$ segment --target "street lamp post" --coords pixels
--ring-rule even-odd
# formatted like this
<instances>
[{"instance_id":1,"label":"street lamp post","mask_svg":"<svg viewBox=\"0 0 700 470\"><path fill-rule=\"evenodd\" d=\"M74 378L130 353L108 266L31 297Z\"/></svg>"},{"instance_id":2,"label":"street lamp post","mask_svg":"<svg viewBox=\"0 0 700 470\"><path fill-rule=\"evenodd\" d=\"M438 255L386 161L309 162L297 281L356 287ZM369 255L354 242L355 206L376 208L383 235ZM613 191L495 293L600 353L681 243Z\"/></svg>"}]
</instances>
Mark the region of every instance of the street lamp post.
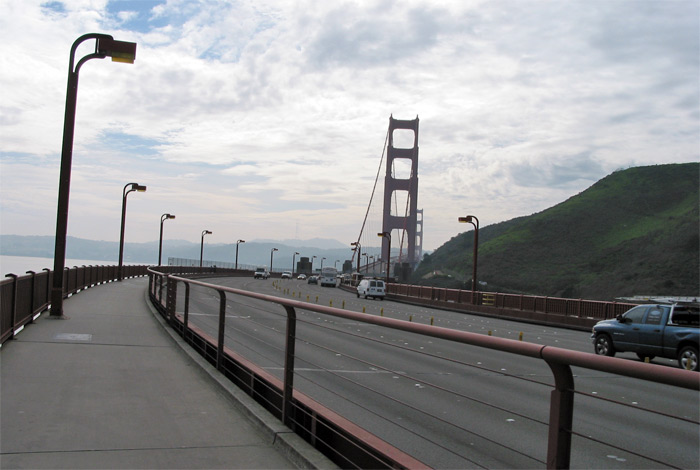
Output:
<instances>
[{"instance_id":1,"label":"street lamp post","mask_svg":"<svg viewBox=\"0 0 700 470\"><path fill-rule=\"evenodd\" d=\"M360 269L360 263L361 249L361 245L359 241L357 242L353 242L352 241L351 246L355 247L353 249L355 252L357 256L357 271L359 275Z\"/></svg>"},{"instance_id":2,"label":"street lamp post","mask_svg":"<svg viewBox=\"0 0 700 470\"><path fill-rule=\"evenodd\" d=\"M81 36L73 43L70 52L65 111L59 185L54 260L53 280L51 294L51 317L63 317L63 286L67 230L73 142L74 135L78 82L80 67L90 59L102 59L109 56L113 61L133 63L135 59L136 43L127 42L114 40L112 36L101 34L92 33ZM90 39L96 39L95 51L83 57L75 65L75 54L78 47L81 43Z\"/></svg>"},{"instance_id":3,"label":"street lamp post","mask_svg":"<svg viewBox=\"0 0 700 470\"><path fill-rule=\"evenodd\" d=\"M235 267L236 271L238 268L238 256L239 244L241 243L245 243L245 240L243 240L239 239L236 243L236 248Z\"/></svg>"},{"instance_id":4,"label":"street lamp post","mask_svg":"<svg viewBox=\"0 0 700 470\"><path fill-rule=\"evenodd\" d=\"M387 262L386 279L387 284L389 280L390 264L391 242L391 236L390 232L382 232L377 234L379 237L388 239Z\"/></svg>"},{"instance_id":5,"label":"street lamp post","mask_svg":"<svg viewBox=\"0 0 700 470\"><path fill-rule=\"evenodd\" d=\"M300 254L299 252L295 252L293 255L292 267L291 271L292 273L292 277L294 277L295 258L295 256Z\"/></svg>"},{"instance_id":6,"label":"street lamp post","mask_svg":"<svg viewBox=\"0 0 700 470\"><path fill-rule=\"evenodd\" d=\"M122 281L123 277L122 273L123 271L123 258L124 236L125 230L126 208L127 197L130 192L145 192L148 187L133 183L129 183L123 187L122 211L121 218L120 243L118 269L118 281Z\"/></svg>"},{"instance_id":7,"label":"street lamp post","mask_svg":"<svg viewBox=\"0 0 700 470\"><path fill-rule=\"evenodd\" d=\"M323 257L321 259L321 265L320 267L322 273L323 270L323 261L327 258Z\"/></svg>"},{"instance_id":8,"label":"street lamp post","mask_svg":"<svg viewBox=\"0 0 700 470\"><path fill-rule=\"evenodd\" d=\"M369 270L369 257L368 253L364 252L366 253L362 253L362 256L365 256L365 263L366 271L368 274Z\"/></svg>"},{"instance_id":9,"label":"street lamp post","mask_svg":"<svg viewBox=\"0 0 700 470\"><path fill-rule=\"evenodd\" d=\"M313 275L314 271L313 272L313 267L314 259L318 257L315 255L313 255L311 259L311 275Z\"/></svg>"},{"instance_id":10,"label":"street lamp post","mask_svg":"<svg viewBox=\"0 0 700 470\"><path fill-rule=\"evenodd\" d=\"M335 260L334 264L334 268L337 269L337 263L341 260Z\"/></svg>"},{"instance_id":11,"label":"street lamp post","mask_svg":"<svg viewBox=\"0 0 700 470\"><path fill-rule=\"evenodd\" d=\"M473 258L473 264L472 285L471 289L472 293L472 304L474 297L474 293L477 289L477 266L478 244L478 240L479 222L478 218L472 215L469 215L465 217L459 217L458 220L461 223L470 223L474 226L475 230L474 235Z\"/></svg>"},{"instance_id":12,"label":"street lamp post","mask_svg":"<svg viewBox=\"0 0 700 470\"><path fill-rule=\"evenodd\" d=\"M204 236L208 234L212 234L212 232L208 230L204 230L201 235L201 239L200 256L200 267L204 266L203 265L203 252Z\"/></svg>"},{"instance_id":13,"label":"street lamp post","mask_svg":"<svg viewBox=\"0 0 700 470\"><path fill-rule=\"evenodd\" d=\"M160 229L159 245L158 266L161 266L162 253L163 233L163 224L165 220L170 219L175 219L176 217L175 215L169 214L166 213L161 216Z\"/></svg>"},{"instance_id":14,"label":"street lamp post","mask_svg":"<svg viewBox=\"0 0 700 470\"><path fill-rule=\"evenodd\" d=\"M272 248L271 251L270 268L270 275L272 275L273 261L273 255L275 251L279 251L278 250L277 248Z\"/></svg>"}]
</instances>

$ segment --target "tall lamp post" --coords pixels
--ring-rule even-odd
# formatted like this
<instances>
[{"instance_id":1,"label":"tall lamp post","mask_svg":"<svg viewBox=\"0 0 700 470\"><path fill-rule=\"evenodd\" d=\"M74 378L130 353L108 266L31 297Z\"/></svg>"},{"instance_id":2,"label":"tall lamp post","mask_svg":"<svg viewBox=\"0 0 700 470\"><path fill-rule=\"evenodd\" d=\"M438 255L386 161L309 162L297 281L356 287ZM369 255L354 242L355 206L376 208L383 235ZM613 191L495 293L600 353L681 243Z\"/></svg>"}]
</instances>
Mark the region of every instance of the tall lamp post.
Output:
<instances>
[{"instance_id":1,"label":"tall lamp post","mask_svg":"<svg viewBox=\"0 0 700 470\"><path fill-rule=\"evenodd\" d=\"M314 259L318 257L315 255L313 255L311 259L311 275L313 275L313 267Z\"/></svg>"},{"instance_id":2,"label":"tall lamp post","mask_svg":"<svg viewBox=\"0 0 700 470\"><path fill-rule=\"evenodd\" d=\"M129 183L123 187L122 212L121 219L120 244L118 270L118 281L122 281L123 277L123 258L124 236L125 230L126 208L127 197L129 193L136 191L139 192L145 192L148 187L133 183Z\"/></svg>"},{"instance_id":3,"label":"tall lamp post","mask_svg":"<svg viewBox=\"0 0 700 470\"><path fill-rule=\"evenodd\" d=\"M459 217L458 220L461 223L470 223L474 226L475 230L474 235L473 258L473 262L472 285L471 289L472 291L472 304L473 302L474 293L477 289L477 266L478 244L478 240L479 222L478 218L472 215L469 215L464 217Z\"/></svg>"},{"instance_id":4,"label":"tall lamp post","mask_svg":"<svg viewBox=\"0 0 700 470\"><path fill-rule=\"evenodd\" d=\"M238 256L239 244L241 243L245 243L245 240L238 239L236 243L236 248L235 267L236 271L238 268Z\"/></svg>"},{"instance_id":5,"label":"tall lamp post","mask_svg":"<svg viewBox=\"0 0 700 470\"><path fill-rule=\"evenodd\" d=\"M54 260L53 280L51 294L51 317L63 317L63 278L64 274L67 230L72 156L79 71L81 66L89 60L112 57L112 61L133 63L135 59L136 43L117 41L111 36L103 34L92 33L81 36L73 43L70 52L65 111L59 185ZM90 39L96 39L95 52L82 57L75 65L75 54L78 47L81 43Z\"/></svg>"},{"instance_id":6,"label":"tall lamp post","mask_svg":"<svg viewBox=\"0 0 700 470\"><path fill-rule=\"evenodd\" d=\"M391 244L391 236L390 232L382 232L377 234L379 237L388 239L387 261L386 280L387 284L389 281L390 264Z\"/></svg>"},{"instance_id":7,"label":"tall lamp post","mask_svg":"<svg viewBox=\"0 0 700 470\"><path fill-rule=\"evenodd\" d=\"M161 216L160 229L159 245L158 266L161 266L162 253L163 233L163 224L165 220L170 219L175 219L176 217L175 215L169 214L166 213Z\"/></svg>"},{"instance_id":8,"label":"tall lamp post","mask_svg":"<svg viewBox=\"0 0 700 470\"><path fill-rule=\"evenodd\" d=\"M291 271L292 273L292 277L294 277L295 258L295 256L300 254L299 252L295 252L293 255L292 267Z\"/></svg>"},{"instance_id":9,"label":"tall lamp post","mask_svg":"<svg viewBox=\"0 0 700 470\"><path fill-rule=\"evenodd\" d=\"M322 257L321 260L321 265L320 267L322 273L323 270L323 262L326 258L327 257Z\"/></svg>"},{"instance_id":10,"label":"tall lamp post","mask_svg":"<svg viewBox=\"0 0 700 470\"><path fill-rule=\"evenodd\" d=\"M204 230L201 235L201 239L200 256L200 267L204 266L203 265L203 252L204 236L208 234L212 234L212 232L208 230Z\"/></svg>"},{"instance_id":11,"label":"tall lamp post","mask_svg":"<svg viewBox=\"0 0 700 470\"><path fill-rule=\"evenodd\" d=\"M352 249L354 250L356 255L357 255L357 271L359 274L360 270L360 263L361 249L361 245L359 241L357 242L353 242L352 241L351 246L355 247Z\"/></svg>"},{"instance_id":12,"label":"tall lamp post","mask_svg":"<svg viewBox=\"0 0 700 470\"><path fill-rule=\"evenodd\" d=\"M272 248L271 251L270 268L270 275L272 275L273 259L273 255L275 251L279 251L278 250L277 248Z\"/></svg>"}]
</instances>

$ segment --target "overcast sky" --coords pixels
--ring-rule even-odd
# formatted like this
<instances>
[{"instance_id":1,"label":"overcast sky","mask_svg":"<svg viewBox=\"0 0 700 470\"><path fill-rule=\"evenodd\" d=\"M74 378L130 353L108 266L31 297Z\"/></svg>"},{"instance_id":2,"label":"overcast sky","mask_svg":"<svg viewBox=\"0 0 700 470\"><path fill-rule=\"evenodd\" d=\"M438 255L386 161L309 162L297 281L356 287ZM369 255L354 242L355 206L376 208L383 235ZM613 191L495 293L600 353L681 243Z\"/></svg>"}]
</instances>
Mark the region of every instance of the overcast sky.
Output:
<instances>
[{"instance_id":1,"label":"overcast sky","mask_svg":"<svg viewBox=\"0 0 700 470\"><path fill-rule=\"evenodd\" d=\"M139 44L134 65L93 59L80 70L68 236L118 241L123 187L132 181L148 186L147 192L128 195L126 241L135 242L158 240L161 213L176 213L177 219L166 222L165 237L199 242L202 230L211 230L207 243L234 243L238 239L333 238L348 245L357 239L378 169L390 118L420 119L418 207L424 209L424 249L434 249L470 227L456 223L459 216L475 214L483 226L538 212L568 199L617 169L646 165L698 161L700 153L700 4L699 0L468 1L363 1L69 0L65 1L1 0L0 5L0 234L54 235L69 50L80 35L94 31ZM78 49L78 58L94 51L94 40Z\"/></svg>"}]
</instances>

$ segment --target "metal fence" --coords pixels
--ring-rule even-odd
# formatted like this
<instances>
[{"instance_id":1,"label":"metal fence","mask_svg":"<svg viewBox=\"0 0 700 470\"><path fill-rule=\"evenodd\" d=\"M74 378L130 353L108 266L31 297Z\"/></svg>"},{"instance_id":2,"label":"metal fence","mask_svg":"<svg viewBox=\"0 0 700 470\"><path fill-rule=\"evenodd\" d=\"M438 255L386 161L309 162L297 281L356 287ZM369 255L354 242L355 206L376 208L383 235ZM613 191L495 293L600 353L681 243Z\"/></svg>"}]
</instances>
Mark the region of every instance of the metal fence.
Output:
<instances>
[{"instance_id":1,"label":"metal fence","mask_svg":"<svg viewBox=\"0 0 700 470\"><path fill-rule=\"evenodd\" d=\"M635 304L612 302L479 292L390 283L386 286L388 297L398 300L444 308L547 323L564 326L589 328L599 319L612 318L630 308ZM40 272L31 272L22 276L8 274L6 279L0 281L0 345L16 332L50 306L50 292L52 281L52 272L46 268ZM64 281L64 297L89 287L116 280L118 267L114 265L102 265L65 268ZM237 276L249 275L256 267L239 264L237 271L232 264L205 260L203 268L199 268L199 260L180 258L169 258L169 266L160 267L163 272L184 273L216 273ZM142 265L123 265L124 277L146 276L148 266Z\"/></svg>"},{"instance_id":2,"label":"metal fence","mask_svg":"<svg viewBox=\"0 0 700 470\"><path fill-rule=\"evenodd\" d=\"M40 272L29 271L27 275L21 276L10 274L6 275L6 279L0 281L0 345L11 338L29 323L35 320L41 313L50 308L51 289L53 280L53 272L46 268ZM114 265L84 266L71 268L65 267L63 293L66 298L83 290L103 283L116 281L118 276L118 266ZM231 275L230 270L193 267L164 267L159 268L165 272L192 273L190 274L205 273L209 276L217 274ZM147 275L148 265L123 265L123 278L137 277Z\"/></svg>"},{"instance_id":3,"label":"metal fence","mask_svg":"<svg viewBox=\"0 0 700 470\"><path fill-rule=\"evenodd\" d=\"M388 298L441 308L479 313L524 320L528 320L564 326L578 327L588 329L598 321L616 317L637 304L601 301L499 293L441 288L426 286L390 283L386 285Z\"/></svg>"},{"instance_id":4,"label":"metal fence","mask_svg":"<svg viewBox=\"0 0 700 470\"><path fill-rule=\"evenodd\" d=\"M409 322L245 291L149 270L149 291L152 302L174 329L220 371L296 432L318 448L343 468L423 468L427 465L379 437L373 429L364 429L299 390L294 381L304 375L295 367L296 347L313 348L333 356L348 357L372 368L414 380L411 376L394 370L382 358L360 359L341 347L317 344L311 339L300 335L298 325L306 328L312 323L299 317L300 313L312 312L327 318L338 318L361 325L375 325L395 331L404 331L430 338L438 338L460 345L468 345L508 353L519 359L529 358L546 362L553 382L517 377L527 383L535 382L549 391L542 395L549 398L549 416L542 418L522 413L517 416L536 422L544 428L542 435L546 445L541 458L510 448L501 448L503 452L522 453L527 466L545 466L549 468L570 468L573 438L594 442L628 453L623 444L608 443L588 434L574 431L574 395L582 393L576 390L572 366L694 390L700 389L697 373L679 369L619 359ZM237 317L237 311L227 305L234 298L233 305L241 305L245 298L284 308L279 315L286 325L282 332L261 322L255 328L283 335L284 339L278 347L283 371L280 378L246 358L227 343L227 317ZM369 385L357 380L348 380L342 373L325 368L312 357L303 360L327 374L341 375L350 387L362 387L365 392L395 406L408 406L406 412L419 421L435 420L436 425L453 425L455 432L468 434L472 432L458 424L447 423L447 418L426 413L427 404L412 407L400 398L379 394ZM218 299L218 324L211 333L192 323L189 312L192 289L201 289ZM680 411L678 416L669 416L650 409L641 409L646 413L658 414L677 423L687 424L697 431L698 420L686 417L694 412ZM646 465L675 467L661 457L644 453L644 449L632 455ZM476 400L464 390L452 389L422 379L422 383L464 400ZM360 341L360 335L333 329L334 343L341 343L341 335L349 334L353 342ZM430 355L420 351L410 350L423 359L454 362L453 358ZM502 408L483 401L479 405L501 412ZM615 401L584 393L585 399ZM345 390L324 390L342 397ZM448 450L442 443L432 442L441 449ZM491 440L490 445L499 446L497 440ZM387 347L407 348L386 343ZM458 362L458 366L475 367ZM264 309L268 315L274 309ZM615 402L622 407L629 404Z\"/></svg>"},{"instance_id":5,"label":"metal fence","mask_svg":"<svg viewBox=\"0 0 700 470\"><path fill-rule=\"evenodd\" d=\"M247 271L254 271L258 266L238 263L237 267L235 263L222 261L210 260L201 260L202 267L212 267L228 269L235 269ZM168 266L200 267L200 260L187 258L169 257L168 260Z\"/></svg>"},{"instance_id":6,"label":"metal fence","mask_svg":"<svg viewBox=\"0 0 700 470\"><path fill-rule=\"evenodd\" d=\"M28 275L20 276L13 274L6 275L7 279L0 281L0 344L11 338L26 325L34 320L44 311L50 308L50 292L53 280L53 272L46 268L40 272L30 271ZM63 292L64 298L74 294L84 289L117 279L117 266L81 266L83 267L65 268ZM147 266L137 265L123 265L123 278L147 275Z\"/></svg>"}]
</instances>

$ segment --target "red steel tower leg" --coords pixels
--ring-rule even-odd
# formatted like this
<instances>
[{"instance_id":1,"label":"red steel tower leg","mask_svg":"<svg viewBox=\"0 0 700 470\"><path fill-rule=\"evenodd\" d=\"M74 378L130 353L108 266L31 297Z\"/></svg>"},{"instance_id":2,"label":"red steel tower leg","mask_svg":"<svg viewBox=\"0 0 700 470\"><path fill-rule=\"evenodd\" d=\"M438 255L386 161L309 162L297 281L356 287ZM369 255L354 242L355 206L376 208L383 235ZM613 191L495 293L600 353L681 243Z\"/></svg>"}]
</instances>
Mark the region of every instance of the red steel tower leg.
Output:
<instances>
[{"instance_id":1,"label":"red steel tower leg","mask_svg":"<svg viewBox=\"0 0 700 470\"><path fill-rule=\"evenodd\" d=\"M418 175L418 136L419 120L417 116L414 120L397 120L392 117L390 119L384 192L383 217L383 231L391 233L393 229L406 230L407 240L406 260L412 268L416 265L417 213ZM408 209L407 214L400 216L391 214L391 205L392 197L395 191L406 191L408 196ZM412 148L394 148L394 134L395 129L413 130L414 136ZM397 179L392 176L392 170L395 159L410 159L411 168L410 177L406 179ZM383 260L389 260L389 239L382 237L382 248L381 255Z\"/></svg>"}]
</instances>

